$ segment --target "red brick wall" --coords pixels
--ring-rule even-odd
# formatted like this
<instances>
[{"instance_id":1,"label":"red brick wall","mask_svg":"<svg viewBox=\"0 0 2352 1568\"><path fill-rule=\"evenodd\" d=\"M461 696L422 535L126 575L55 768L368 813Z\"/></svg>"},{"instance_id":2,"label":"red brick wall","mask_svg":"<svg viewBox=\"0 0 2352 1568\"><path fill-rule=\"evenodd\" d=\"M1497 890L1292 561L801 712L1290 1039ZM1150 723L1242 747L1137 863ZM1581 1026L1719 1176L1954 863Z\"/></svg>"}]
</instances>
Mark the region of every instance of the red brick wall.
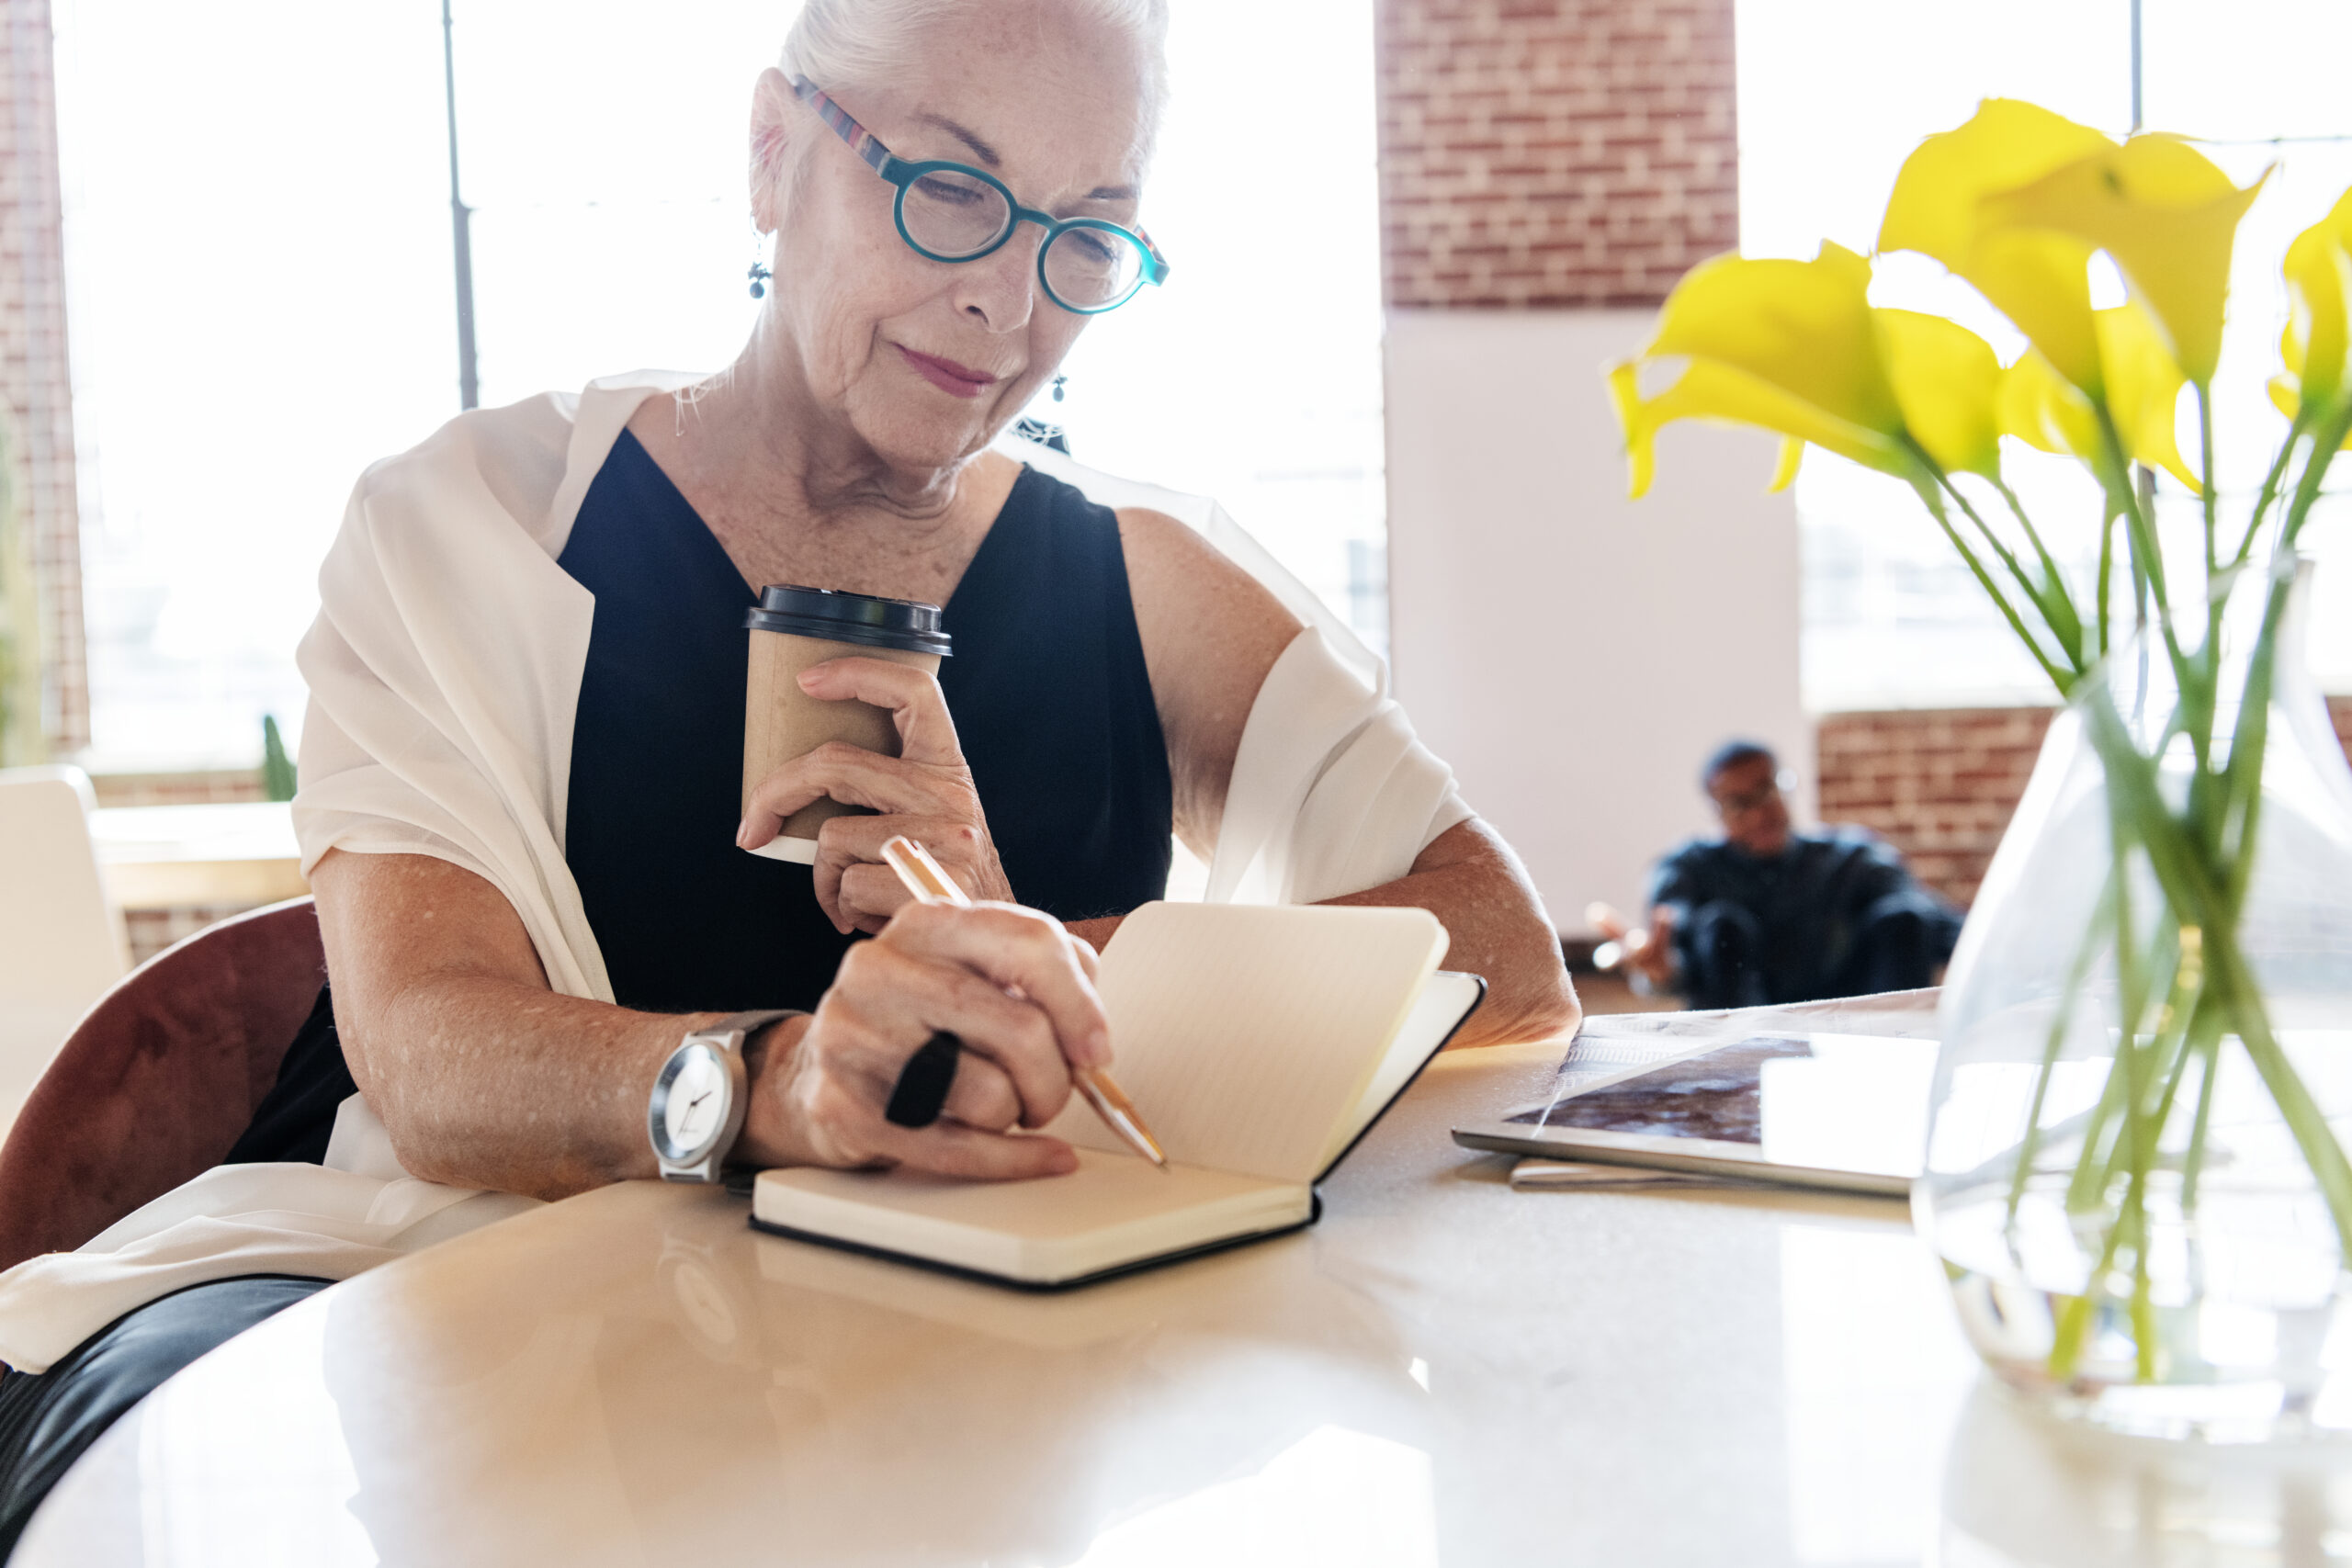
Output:
<instances>
[{"instance_id":1,"label":"red brick wall","mask_svg":"<svg viewBox=\"0 0 2352 1568\"><path fill-rule=\"evenodd\" d=\"M1386 292L1390 305L1444 308L1655 304L1691 264L1737 243L1733 0L1378 0L1378 95Z\"/></svg>"},{"instance_id":2,"label":"red brick wall","mask_svg":"<svg viewBox=\"0 0 2352 1568\"><path fill-rule=\"evenodd\" d=\"M1816 735L1820 819L1870 828L1903 852L1922 881L1964 906L1971 900L2024 789L2053 710L2025 708L1840 713L1822 716Z\"/></svg>"},{"instance_id":3,"label":"red brick wall","mask_svg":"<svg viewBox=\"0 0 2352 1568\"><path fill-rule=\"evenodd\" d=\"M1903 852L1922 880L1963 906L1972 900L2026 784L2053 710L2025 708L1842 713L1822 716L1817 728L1817 779L1821 820L1867 826ZM2352 754L2352 696L2329 699L2336 736Z\"/></svg>"},{"instance_id":4,"label":"red brick wall","mask_svg":"<svg viewBox=\"0 0 2352 1568\"><path fill-rule=\"evenodd\" d=\"M40 604L44 726L51 747L67 752L87 744L89 730L82 610L78 512L67 344L49 0L0 0L0 91L6 97L0 107L0 389L7 412L12 489L29 550Z\"/></svg>"}]
</instances>

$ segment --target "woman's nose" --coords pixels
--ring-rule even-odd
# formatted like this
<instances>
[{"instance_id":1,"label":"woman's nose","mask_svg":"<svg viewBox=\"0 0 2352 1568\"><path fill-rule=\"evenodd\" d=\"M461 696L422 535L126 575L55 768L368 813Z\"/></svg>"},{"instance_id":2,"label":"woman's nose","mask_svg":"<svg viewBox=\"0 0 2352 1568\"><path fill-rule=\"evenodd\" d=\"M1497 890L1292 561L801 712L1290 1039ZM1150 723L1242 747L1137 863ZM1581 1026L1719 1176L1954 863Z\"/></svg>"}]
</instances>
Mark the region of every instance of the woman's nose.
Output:
<instances>
[{"instance_id":1,"label":"woman's nose","mask_svg":"<svg viewBox=\"0 0 2352 1568\"><path fill-rule=\"evenodd\" d=\"M1005 333L1024 328L1039 302L1035 270L1042 236L1024 222L1001 248L986 257L954 267L957 310L976 315L991 332Z\"/></svg>"}]
</instances>

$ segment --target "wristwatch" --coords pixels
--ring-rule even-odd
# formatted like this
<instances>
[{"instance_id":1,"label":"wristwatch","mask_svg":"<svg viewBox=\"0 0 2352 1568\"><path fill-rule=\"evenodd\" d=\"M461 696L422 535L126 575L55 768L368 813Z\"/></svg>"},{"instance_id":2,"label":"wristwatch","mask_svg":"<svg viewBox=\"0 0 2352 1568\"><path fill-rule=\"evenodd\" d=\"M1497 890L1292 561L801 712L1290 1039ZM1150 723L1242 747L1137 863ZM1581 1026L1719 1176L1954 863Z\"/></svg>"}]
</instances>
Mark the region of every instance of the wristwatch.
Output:
<instances>
[{"instance_id":1,"label":"wristwatch","mask_svg":"<svg viewBox=\"0 0 2352 1568\"><path fill-rule=\"evenodd\" d=\"M800 1013L797 1009L744 1011L686 1035L662 1066L652 1090L649 1110L649 1134L664 1181L715 1183L722 1179L721 1168L741 1132L748 1100L748 1075L742 1052L746 1042L763 1027Z\"/></svg>"}]
</instances>

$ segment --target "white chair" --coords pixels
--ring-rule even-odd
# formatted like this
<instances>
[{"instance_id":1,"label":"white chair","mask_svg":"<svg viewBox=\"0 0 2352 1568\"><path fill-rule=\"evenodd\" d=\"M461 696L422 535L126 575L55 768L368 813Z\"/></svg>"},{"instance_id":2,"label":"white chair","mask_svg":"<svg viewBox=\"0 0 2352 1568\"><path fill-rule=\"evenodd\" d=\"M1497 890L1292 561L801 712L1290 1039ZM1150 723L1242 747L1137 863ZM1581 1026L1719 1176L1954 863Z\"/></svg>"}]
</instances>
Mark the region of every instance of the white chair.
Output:
<instances>
[{"instance_id":1,"label":"white chair","mask_svg":"<svg viewBox=\"0 0 2352 1568\"><path fill-rule=\"evenodd\" d=\"M88 778L78 767L50 766L0 770L0 1134L4 1133L77 1020L128 971L128 953L122 924L107 896L86 820L95 802Z\"/></svg>"}]
</instances>

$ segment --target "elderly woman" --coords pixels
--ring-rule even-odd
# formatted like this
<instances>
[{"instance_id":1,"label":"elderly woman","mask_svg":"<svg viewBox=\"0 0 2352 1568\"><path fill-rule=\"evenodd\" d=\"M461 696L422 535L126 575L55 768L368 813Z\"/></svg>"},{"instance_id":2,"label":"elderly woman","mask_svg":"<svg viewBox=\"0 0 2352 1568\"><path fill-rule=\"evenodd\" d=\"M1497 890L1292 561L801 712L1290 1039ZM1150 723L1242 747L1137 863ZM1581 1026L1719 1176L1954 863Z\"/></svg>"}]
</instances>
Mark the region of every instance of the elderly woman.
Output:
<instances>
[{"instance_id":1,"label":"elderly woman","mask_svg":"<svg viewBox=\"0 0 2352 1568\"><path fill-rule=\"evenodd\" d=\"M302 653L313 694L297 809L333 982L237 1159L186 1190L151 1224L125 1222L102 1281L40 1259L0 1284L0 1351L21 1369L0 1392L0 1461L14 1461L4 1527L96 1429L190 1356L315 1286L259 1274L331 1278L516 1204L658 1173L647 1136L648 1090L684 1036L711 1032L744 1052L749 1089L735 1163L892 1163L976 1178L1035 1177L1071 1168L1068 1146L1035 1134L1113 1046L1089 976L1121 913L1164 893L1172 832L1216 863L1224 892L1278 839L1297 863L1268 883L1278 897L1428 908L1452 932L1450 964L1490 978L1480 1038L1550 1032L1576 1016L1554 934L1508 848L1453 795L1448 775L1303 615L1316 613L1160 510L1106 506L993 445L1089 323L1167 270L1136 219L1162 92L1162 0L811 0L752 105L751 216L777 243L759 325L729 372L686 387L642 378L467 417L365 477L321 580L323 612ZM843 657L800 677L809 697L878 705L896 716L901 756L830 746L776 770L741 812L745 608L766 583L802 583L944 605L955 651L938 674ZM937 1122L909 1129L883 1115L900 1066L942 1029L969 1046ZM878 853L899 833L923 841L981 904L969 909L910 905ZM825 796L868 809L826 822L812 868L752 855L789 812ZM315 1247L218 1245L263 1209L318 1215ZM77 1379L98 1392L65 1439L6 1445ZM195 1247L180 1221L201 1210L216 1240Z\"/></svg>"}]
</instances>

